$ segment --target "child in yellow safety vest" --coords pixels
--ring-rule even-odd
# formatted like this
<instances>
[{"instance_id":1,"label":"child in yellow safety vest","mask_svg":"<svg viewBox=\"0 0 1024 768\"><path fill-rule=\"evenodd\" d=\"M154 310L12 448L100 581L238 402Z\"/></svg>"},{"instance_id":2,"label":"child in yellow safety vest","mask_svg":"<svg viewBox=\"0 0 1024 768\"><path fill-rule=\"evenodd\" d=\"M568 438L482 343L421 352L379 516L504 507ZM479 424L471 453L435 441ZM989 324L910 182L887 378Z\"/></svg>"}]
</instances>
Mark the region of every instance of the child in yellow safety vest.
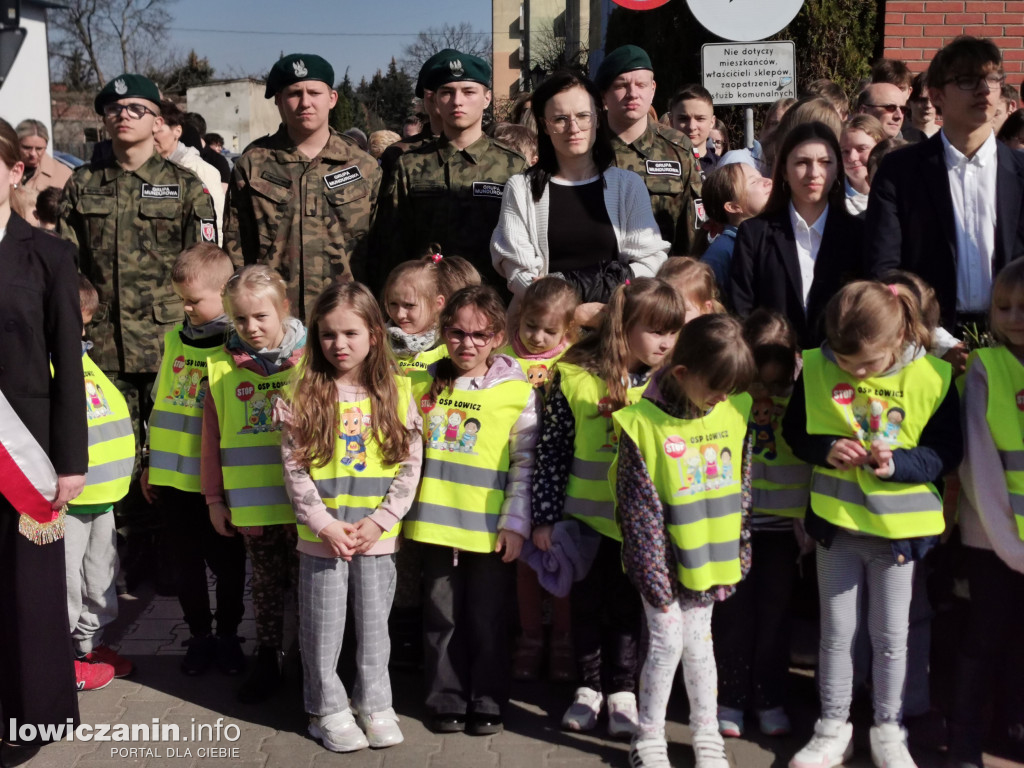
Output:
<instances>
[{"instance_id":1,"label":"child in yellow safety vest","mask_svg":"<svg viewBox=\"0 0 1024 768\"><path fill-rule=\"evenodd\" d=\"M1021 682L1024 678L1024 562L1024 348L1024 261L1017 260L1004 267L993 283L989 327L999 346L975 350L968 365L963 394L965 459L960 468L962 487L959 506L959 521L970 595L970 609L967 624L960 636L949 750L956 763L982 766L983 739L987 731L984 715L987 701L1004 701L1006 705L993 707L1002 733L1024 721ZM991 689L997 673L1004 686L1002 698Z\"/></svg>"},{"instance_id":2,"label":"child in yellow safety vest","mask_svg":"<svg viewBox=\"0 0 1024 768\"><path fill-rule=\"evenodd\" d=\"M826 341L821 348L803 352L803 369L783 420L783 435L797 457L813 465L810 506L805 523L806 532L819 543L817 565L821 619L819 686L822 712L810 741L790 762L791 768L820 768L839 764L852 754L852 726L848 721L853 688L853 641L859 622L857 607L861 589L868 589L868 628L873 650L874 725L869 732L873 763L891 768L913 768L901 720L907 663L907 637L915 563L934 545L945 528L941 494L935 485L959 464L962 452L959 402L950 364L926 354L932 335L924 322L917 294L905 285L860 280L844 286L825 308Z\"/></svg>"},{"instance_id":3,"label":"child in yellow safety vest","mask_svg":"<svg viewBox=\"0 0 1024 768\"><path fill-rule=\"evenodd\" d=\"M559 277L544 277L533 281L524 293L521 301L510 317L511 340L501 351L515 359L534 388L543 393L554 366L576 338L575 311L579 303L575 289ZM544 594L534 570L521 560L517 565L517 599L521 631L513 659L513 677L522 680L537 679L543 660L544 641L542 617ZM548 659L548 676L553 681L567 681L576 679L576 665L570 630L570 610L568 598L552 597L551 632Z\"/></svg>"},{"instance_id":4,"label":"child in yellow safety vest","mask_svg":"<svg viewBox=\"0 0 1024 768\"><path fill-rule=\"evenodd\" d=\"M133 664L101 641L104 628L118 617L118 603L115 582L119 567L113 506L127 494L134 469L136 446L130 414L124 397L87 354L93 344L82 340L82 357L89 444L89 461L83 492L69 503L65 525L64 543L68 609L72 641L76 657L75 667L78 690L94 690L104 687L115 677L127 677L133 670ZM97 291L87 278L79 275L79 294L84 326L90 322L99 304Z\"/></svg>"},{"instance_id":5,"label":"child in yellow safety vest","mask_svg":"<svg viewBox=\"0 0 1024 768\"><path fill-rule=\"evenodd\" d=\"M741 737L745 711L755 709L762 734L779 736L790 732L790 722L784 707L788 672L792 598L801 548L798 542L807 540L801 527L809 497L811 467L795 457L781 435L780 424L794 385L800 359L796 333L783 314L759 308L744 322L744 336L751 349L758 373L748 392L751 396L752 490L751 545L754 555L751 571L736 588L736 595L716 608L713 618L713 632L718 673L719 729L723 736Z\"/></svg>"},{"instance_id":6,"label":"child in yellow safety vest","mask_svg":"<svg viewBox=\"0 0 1024 768\"><path fill-rule=\"evenodd\" d=\"M281 430L273 418L274 405L283 398L292 381L306 341L306 331L301 321L290 316L285 282L275 270L263 265L248 265L227 280L222 294L224 310L234 326L223 347L208 355L209 394L204 404L202 429L201 484L213 526L221 536L241 535L252 566L251 593L255 616L258 648L254 667L237 693L241 702L256 703L267 699L281 684L279 657L283 644L286 595L297 588L296 518L284 485L281 457Z\"/></svg>"},{"instance_id":7,"label":"child in yellow safety vest","mask_svg":"<svg viewBox=\"0 0 1024 768\"><path fill-rule=\"evenodd\" d=\"M382 312L368 289L357 283L329 286L318 298L311 311L308 331L313 341L307 345L301 365L302 375L278 410L285 429L282 444L285 484L299 525L299 624L303 666L305 707L311 718L308 731L331 751L348 752L367 747L387 747L404 741L393 707L388 665L390 650L388 619L395 588L395 553L402 519L411 505L419 479L422 456L422 421L412 396L410 379L400 374L389 346ZM351 700L336 670L351 603L356 641L356 678Z\"/></svg>"},{"instance_id":8,"label":"child in yellow safety vest","mask_svg":"<svg viewBox=\"0 0 1024 768\"><path fill-rule=\"evenodd\" d=\"M424 461L420 486L412 509L403 525L403 536L422 544L425 600L424 622L427 705L431 727L438 732L466 731L473 735L495 734L503 729L503 709L509 696L508 625L515 571L512 565L530 531L530 490L539 420L539 397L513 359L497 352L504 342L505 306L494 289L486 285L464 288L452 296L439 318L449 355L430 367L426 375L414 375L414 394L423 418Z\"/></svg>"},{"instance_id":9,"label":"child in yellow safety vest","mask_svg":"<svg viewBox=\"0 0 1024 768\"><path fill-rule=\"evenodd\" d=\"M237 633L244 611L245 550L240 536L221 537L212 526L205 498L200 491L200 463L204 404L208 394L207 356L222 346L232 325L223 308L221 290L234 271L229 255L213 243L202 243L182 251L170 270L173 290L182 299L185 317L164 336L164 351L153 397L155 403L148 422L149 451L145 455L140 487L146 499L168 523L166 531L172 545L177 578L177 596L190 632L187 652L180 666L185 675L201 675L215 662L223 674L238 675L246 664ZM216 576L216 616L211 614L207 568ZM216 637L211 633L216 619Z\"/></svg>"},{"instance_id":10,"label":"child in yellow safety vest","mask_svg":"<svg viewBox=\"0 0 1024 768\"><path fill-rule=\"evenodd\" d=\"M704 315L685 325L665 369L656 373L640 401L613 414L620 448L610 473L623 537L622 556L628 578L640 593L650 635L649 650L641 671L638 728L630 750L631 766L668 766L665 721L667 704L680 660L690 708L690 723L697 768L729 768L716 717L716 669L710 622L715 604L731 596L750 567L749 531L752 446L747 434L751 399L745 392L757 371L739 321L724 315Z\"/></svg>"},{"instance_id":11,"label":"child in yellow safety vest","mask_svg":"<svg viewBox=\"0 0 1024 768\"><path fill-rule=\"evenodd\" d=\"M641 601L621 568L621 534L615 521L613 497L606 476L616 451L617 441L612 419L614 411L639 400L652 372L667 359L685 319L683 300L669 284L657 278L638 278L616 289L601 316L600 327L590 336L572 347L558 362L547 393L533 489L533 543L544 552L550 548L553 524L577 524L586 536L597 539L596 556L585 576L571 586L570 601L574 648L581 682L561 721L564 728L580 732L593 729L607 697L608 730L613 737L632 736L636 728L636 677L642 619Z\"/></svg>"}]
</instances>

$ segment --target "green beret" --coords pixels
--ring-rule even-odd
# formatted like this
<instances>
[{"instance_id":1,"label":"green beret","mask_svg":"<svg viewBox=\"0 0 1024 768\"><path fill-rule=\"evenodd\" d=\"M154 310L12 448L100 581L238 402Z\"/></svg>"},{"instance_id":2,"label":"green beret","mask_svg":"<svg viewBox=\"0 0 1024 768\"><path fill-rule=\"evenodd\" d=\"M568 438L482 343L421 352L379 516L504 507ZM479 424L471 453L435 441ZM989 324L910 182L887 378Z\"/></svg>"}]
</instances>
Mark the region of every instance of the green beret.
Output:
<instances>
[{"instance_id":1,"label":"green beret","mask_svg":"<svg viewBox=\"0 0 1024 768\"><path fill-rule=\"evenodd\" d=\"M614 50L605 57L598 68L595 77L595 84L600 92L604 92L618 76L626 72L638 70L654 70L649 56L645 50L635 45L624 45Z\"/></svg>"},{"instance_id":2,"label":"green beret","mask_svg":"<svg viewBox=\"0 0 1024 768\"><path fill-rule=\"evenodd\" d=\"M457 57L459 53L453 49L447 48L436 53L426 60L420 69L415 86L415 96L422 99L424 95L424 87L423 82L436 63L442 59L449 60L446 58L453 54Z\"/></svg>"},{"instance_id":3,"label":"green beret","mask_svg":"<svg viewBox=\"0 0 1024 768\"><path fill-rule=\"evenodd\" d=\"M272 67L267 77L265 94L265 98L271 98L284 88L295 83L309 80L323 82L333 89L335 84L335 74L332 66L324 59L318 55L297 53L282 57Z\"/></svg>"},{"instance_id":4,"label":"green beret","mask_svg":"<svg viewBox=\"0 0 1024 768\"><path fill-rule=\"evenodd\" d=\"M423 89L434 91L446 84L459 81L477 82L490 89L491 69L489 64L481 58L453 50L447 50L438 54L422 77L421 82Z\"/></svg>"},{"instance_id":5,"label":"green beret","mask_svg":"<svg viewBox=\"0 0 1024 768\"><path fill-rule=\"evenodd\" d=\"M133 97L147 100L153 103L159 112L159 104L161 100L159 90L151 80L141 75L124 73L109 82L101 89L94 101L94 107L97 114L103 114L103 109L106 104L125 98Z\"/></svg>"}]
</instances>

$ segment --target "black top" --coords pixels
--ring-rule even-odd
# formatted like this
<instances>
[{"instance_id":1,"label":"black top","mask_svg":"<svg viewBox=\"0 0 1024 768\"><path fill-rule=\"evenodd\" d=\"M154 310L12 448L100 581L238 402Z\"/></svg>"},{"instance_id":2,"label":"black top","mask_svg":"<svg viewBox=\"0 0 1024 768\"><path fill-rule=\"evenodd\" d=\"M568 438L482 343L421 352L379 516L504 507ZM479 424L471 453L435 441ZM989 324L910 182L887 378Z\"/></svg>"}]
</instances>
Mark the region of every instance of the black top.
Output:
<instances>
[{"instance_id":1,"label":"black top","mask_svg":"<svg viewBox=\"0 0 1024 768\"><path fill-rule=\"evenodd\" d=\"M200 156L202 160L215 167L220 174L222 183L226 184L230 182L231 170L230 164L225 157L208 146L204 146L200 151Z\"/></svg>"},{"instance_id":2,"label":"black top","mask_svg":"<svg viewBox=\"0 0 1024 768\"><path fill-rule=\"evenodd\" d=\"M548 273L571 272L618 259L618 242L605 205L603 180L599 176L591 181L579 183L558 182L553 179L549 181L549 211L547 236L549 257Z\"/></svg>"}]
</instances>

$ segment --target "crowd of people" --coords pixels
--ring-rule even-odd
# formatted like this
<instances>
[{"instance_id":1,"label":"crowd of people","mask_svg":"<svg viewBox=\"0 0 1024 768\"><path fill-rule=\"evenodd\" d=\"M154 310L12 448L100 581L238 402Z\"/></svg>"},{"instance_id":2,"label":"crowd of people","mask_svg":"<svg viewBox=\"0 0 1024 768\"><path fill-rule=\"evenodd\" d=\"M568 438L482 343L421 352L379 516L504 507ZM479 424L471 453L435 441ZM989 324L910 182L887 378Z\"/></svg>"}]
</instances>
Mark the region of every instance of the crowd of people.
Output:
<instances>
[{"instance_id":1,"label":"crowd of people","mask_svg":"<svg viewBox=\"0 0 1024 768\"><path fill-rule=\"evenodd\" d=\"M424 63L415 88L424 112L390 135L334 132L327 119L337 99L332 65L311 53L281 56L265 80L283 120L277 133L254 141L226 172L200 116L182 112L145 77L127 72L106 83L94 101L110 139L70 175L48 155L43 123L0 124L0 259L7 267L0 318L15 352L0 368L1 444L19 469L0 481L0 709L5 723L78 722L77 695L135 670L102 636L117 614L118 520L160 520L189 639L182 673L243 675L238 699L259 705L280 689L290 597L294 593L308 734L337 753L403 742L389 677L392 647L423 662L428 723L435 732L500 733L513 678L578 682L560 725L629 738L632 768L669 766L664 724L669 697L681 664L697 768L728 768L724 737L742 737L750 716L769 737L791 732L786 693L797 562L815 552L820 614L819 720L790 768L833 768L851 756L853 692L871 681L870 755L877 768L914 768L903 720L929 714L930 571L958 551L971 601L957 656L947 747L957 766L981 766L994 667L1008 683L994 715L1000 727L1023 728L1024 618L1024 158L1019 97L991 40L958 37L915 78L901 61L881 60L853 97L828 80L806 84L805 96L772 104L754 146L735 150L708 91L695 83L678 90L659 119L651 58L635 44L610 51L592 77L557 71L517 103L511 121L484 127L492 74L485 60L447 48ZM258 649L247 657L238 639L248 561ZM338 674L348 623L354 628L354 680ZM4 732L5 761L39 746ZM211 611L206 568L216 576L216 610Z\"/></svg>"}]
</instances>

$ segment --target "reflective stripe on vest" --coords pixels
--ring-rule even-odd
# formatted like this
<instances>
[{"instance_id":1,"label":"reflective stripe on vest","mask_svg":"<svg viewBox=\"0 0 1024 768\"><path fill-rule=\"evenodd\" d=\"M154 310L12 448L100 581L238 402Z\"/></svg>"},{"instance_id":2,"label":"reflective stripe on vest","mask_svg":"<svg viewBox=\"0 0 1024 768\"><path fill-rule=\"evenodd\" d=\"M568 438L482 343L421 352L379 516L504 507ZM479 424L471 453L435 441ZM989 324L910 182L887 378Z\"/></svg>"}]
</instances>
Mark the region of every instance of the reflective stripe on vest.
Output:
<instances>
[{"instance_id":1,"label":"reflective stripe on vest","mask_svg":"<svg viewBox=\"0 0 1024 768\"><path fill-rule=\"evenodd\" d=\"M805 513L809 498L812 467L796 458L781 433L780 427L789 398L768 396L755 399L752 404L750 427L752 444L752 510L754 514L802 518Z\"/></svg>"},{"instance_id":2,"label":"reflective stripe on vest","mask_svg":"<svg viewBox=\"0 0 1024 768\"><path fill-rule=\"evenodd\" d=\"M1018 535L1024 541L1024 367L1006 347L977 349L968 364L974 364L974 358L979 358L984 365L987 373L988 387L986 418L1001 460L1009 495L1010 506L1015 518Z\"/></svg>"},{"instance_id":3,"label":"reflective stripe on vest","mask_svg":"<svg viewBox=\"0 0 1024 768\"><path fill-rule=\"evenodd\" d=\"M282 432L272 424L271 414L274 402L282 396L295 371L288 369L264 377L255 371L237 368L231 356L221 348L208 357L209 395L215 404L220 430L220 453L226 502L231 512L231 522L236 527L295 523L295 515L284 487L280 442Z\"/></svg>"},{"instance_id":4,"label":"reflective stripe on vest","mask_svg":"<svg viewBox=\"0 0 1024 768\"><path fill-rule=\"evenodd\" d=\"M330 461L324 467L312 467L309 472L328 511L335 519L354 524L371 514L380 506L400 468L399 464L385 464L379 443L371 430L371 402L368 397L358 402L338 402L339 429ZM404 426L411 403L411 381L403 376L396 376L397 394L397 406ZM300 538L313 542L321 541L308 526L300 523L297 527ZM381 535L381 540L394 538L401 532L400 522Z\"/></svg>"},{"instance_id":5,"label":"reflective stripe on vest","mask_svg":"<svg viewBox=\"0 0 1024 768\"><path fill-rule=\"evenodd\" d=\"M607 386L601 378L576 365L560 362L556 368L560 378L560 387L573 413L575 424L574 453L567 485L564 513L574 517L605 536L621 542L621 533L615 519L613 495L608 483L608 470L616 454L617 444ZM627 404L633 404L640 400L647 383L627 389Z\"/></svg>"},{"instance_id":6,"label":"reflective stripe on vest","mask_svg":"<svg viewBox=\"0 0 1024 768\"><path fill-rule=\"evenodd\" d=\"M626 432L637 446L667 514L666 525L672 545L677 569L676 575L681 584L691 590L704 591L714 586L736 584L742 577L739 555L742 510L741 489L742 457L751 402L749 395L734 395L714 407L710 413L699 419L680 419L670 416L647 398L615 413L613 417L617 432ZM609 475L614 488L619 463L616 458Z\"/></svg>"},{"instance_id":7,"label":"reflective stripe on vest","mask_svg":"<svg viewBox=\"0 0 1024 768\"><path fill-rule=\"evenodd\" d=\"M948 392L952 375L950 364L927 355L919 358L892 375L858 380L827 359L820 350L805 350L803 371L807 406L807 430L809 434L840 436L859 441L869 450L872 442L880 440L895 448L916 448L922 431ZM840 527L890 539L913 538L941 534L944 528L941 499L932 483L898 483L878 478L870 466L842 470L814 466L811 486L811 505L817 515Z\"/></svg>"},{"instance_id":8,"label":"reflective stripe on vest","mask_svg":"<svg viewBox=\"0 0 1024 768\"><path fill-rule=\"evenodd\" d=\"M194 347L185 343L181 338L182 325L178 324L165 335L163 356L158 377L153 409L149 422L150 439L149 481L151 485L172 487L187 492L200 492L200 463L203 404L206 396L207 370L207 357L213 349Z\"/></svg>"},{"instance_id":9,"label":"reflective stripe on vest","mask_svg":"<svg viewBox=\"0 0 1024 768\"><path fill-rule=\"evenodd\" d=\"M509 380L483 390L456 390L442 393L436 402L429 397L430 380L425 377L414 382L414 393L424 421L424 459L421 483L413 507L403 523L404 536L413 540L475 552L493 552L497 538L499 517L504 500L508 472L510 435L532 394L532 386L526 380Z\"/></svg>"},{"instance_id":10,"label":"reflective stripe on vest","mask_svg":"<svg viewBox=\"0 0 1024 768\"><path fill-rule=\"evenodd\" d=\"M136 442L129 409L123 396L113 383L86 354L82 359L87 404L89 460L85 487L80 495L72 502L72 506L112 504L120 500L127 494L135 466Z\"/></svg>"},{"instance_id":11,"label":"reflective stripe on vest","mask_svg":"<svg viewBox=\"0 0 1024 768\"><path fill-rule=\"evenodd\" d=\"M555 365L564 354L567 347L557 354L548 358L537 358L529 359L516 356L512 344L508 344L499 351L517 362L527 379L534 388L544 388L551 377Z\"/></svg>"}]
</instances>

